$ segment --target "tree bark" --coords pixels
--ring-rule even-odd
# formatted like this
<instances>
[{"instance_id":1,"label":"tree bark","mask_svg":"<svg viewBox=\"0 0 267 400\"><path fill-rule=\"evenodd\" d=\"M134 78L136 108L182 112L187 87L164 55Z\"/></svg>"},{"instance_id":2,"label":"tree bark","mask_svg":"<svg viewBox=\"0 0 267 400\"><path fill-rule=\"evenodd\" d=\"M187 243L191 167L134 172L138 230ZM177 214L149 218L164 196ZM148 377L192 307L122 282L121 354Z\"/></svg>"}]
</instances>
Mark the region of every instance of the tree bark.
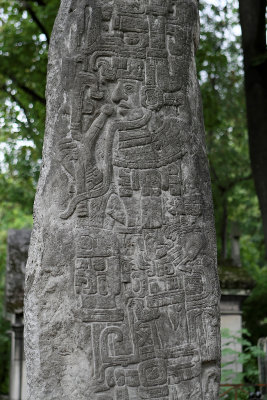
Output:
<instances>
[{"instance_id":1,"label":"tree bark","mask_svg":"<svg viewBox=\"0 0 267 400\"><path fill-rule=\"evenodd\" d=\"M244 58L245 84L245 88L247 108L247 115L249 139L251 165L262 216L265 241L266 253L267 257L267 63L266 40L266 22L265 17L267 0L239 0L239 5L240 19L242 31L242 43Z\"/></svg>"}]
</instances>

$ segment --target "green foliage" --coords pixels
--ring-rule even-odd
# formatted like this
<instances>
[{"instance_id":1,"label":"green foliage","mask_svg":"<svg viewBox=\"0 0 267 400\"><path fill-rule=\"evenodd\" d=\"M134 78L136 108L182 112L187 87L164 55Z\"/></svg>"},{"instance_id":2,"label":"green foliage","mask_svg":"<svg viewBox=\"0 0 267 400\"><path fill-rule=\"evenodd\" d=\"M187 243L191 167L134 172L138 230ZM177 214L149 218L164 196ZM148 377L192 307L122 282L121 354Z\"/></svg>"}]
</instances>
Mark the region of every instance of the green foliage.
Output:
<instances>
[{"instance_id":1,"label":"green foliage","mask_svg":"<svg viewBox=\"0 0 267 400\"><path fill-rule=\"evenodd\" d=\"M45 91L48 39L50 34L60 0L23 1L17 0L2 0L0 7L0 161L0 299L0 393L8 393L8 368L10 353L10 339L6 332L9 328L9 323L5 320L3 311L4 297L4 281L6 257L6 244L7 232L9 228L16 229L31 227L32 223L32 207L39 170L44 130L45 112Z\"/></svg>"},{"instance_id":2,"label":"green foliage","mask_svg":"<svg viewBox=\"0 0 267 400\"><path fill-rule=\"evenodd\" d=\"M257 363L257 357L264 354L261 349L257 346L252 344L251 339L250 341L251 335L247 329L243 329L234 335L230 331L229 329L221 329L222 343L222 356L231 355L235 359L235 363L242 365L242 372L237 372L232 369L232 361L227 362L222 364L222 383L237 383L248 382L253 384L258 383L259 375ZM235 349L236 345L242 346L242 352Z\"/></svg>"},{"instance_id":3,"label":"green foliage","mask_svg":"<svg viewBox=\"0 0 267 400\"><path fill-rule=\"evenodd\" d=\"M3 0L1 3L2 11L2 15L0 29L0 45L1 49L0 58L0 71L1 83L3 81L0 101L1 103L3 125L1 131L1 138L9 139L12 131L12 140L33 140L40 158L44 127L45 109L45 101L44 97L47 56L47 42L44 34L37 27L35 22L30 18L29 13L25 8L22 1ZM34 2L31 2L31 8L42 24L45 15L46 24L49 20L48 32L51 30L51 22L53 18L50 19L46 12L46 7L41 7Z\"/></svg>"},{"instance_id":4,"label":"green foliage","mask_svg":"<svg viewBox=\"0 0 267 400\"><path fill-rule=\"evenodd\" d=\"M246 321L246 327L250 330L254 343L259 337L263 337L267 336L267 318L266 320L267 312L267 301L266 297L267 289L267 268L266 266L262 268L255 266L255 270L254 274L256 281L256 285L252 293L246 301L244 305L244 317Z\"/></svg>"},{"instance_id":5,"label":"green foliage","mask_svg":"<svg viewBox=\"0 0 267 400\"><path fill-rule=\"evenodd\" d=\"M221 382L224 384L233 384L248 383L253 385L238 391L238 399L242 399L247 400L249 392L254 392L254 384L258 383L259 375L257 360L258 356L265 354L258 346L253 345L250 339L251 335L247 329L241 329L243 330L233 335L229 329L222 329L221 333L222 339L222 356L230 356L237 366L238 363L242 368L242 372L238 372L233 369L233 361L222 363L221 378ZM234 400L234 391L230 391L229 394L225 395L224 399L230 400ZM226 387L221 388L221 393L224 393L228 388ZM238 350L237 347L242 348L242 351Z\"/></svg>"},{"instance_id":6,"label":"green foliage","mask_svg":"<svg viewBox=\"0 0 267 400\"><path fill-rule=\"evenodd\" d=\"M211 174L215 207L216 225L220 259L224 260L229 254L229 248L224 249L225 242L230 233L230 221L240 221L242 233L246 234L246 228L243 224L248 215L251 199L257 199L251 179L246 122L246 114L244 96L242 63L240 59L241 54L240 35L236 33L239 22L235 13L235 2L226 0L210 7L210 2L202 1L201 22L201 38L199 50L197 54L197 66L201 87L203 102L207 144Z\"/></svg>"},{"instance_id":7,"label":"green foliage","mask_svg":"<svg viewBox=\"0 0 267 400\"><path fill-rule=\"evenodd\" d=\"M17 0L2 0L0 12L0 135L1 165L2 173L0 173L0 202L7 201L25 206L27 213L32 206L37 178L39 169L44 131L45 113L45 91L48 42L60 0L25 1Z\"/></svg>"},{"instance_id":8,"label":"green foliage","mask_svg":"<svg viewBox=\"0 0 267 400\"><path fill-rule=\"evenodd\" d=\"M246 112L243 82L243 69L240 30L238 16L238 0L223 0L212 5L210 1L202 0L200 9L201 35L199 50L197 54L197 67L203 101L207 145L211 174L217 236L219 263L221 269L225 270L225 266L232 266L229 262L231 247L230 235L232 223L238 221L241 233L241 252L242 266L255 282L255 287L245 303L244 310L244 317L245 325L252 334L251 340L255 344L260 336L267 336L267 323L266 319L267 301L267 278L264 242L261 216L253 181L251 175L246 118ZM229 271L222 271L224 275Z\"/></svg>"}]
</instances>

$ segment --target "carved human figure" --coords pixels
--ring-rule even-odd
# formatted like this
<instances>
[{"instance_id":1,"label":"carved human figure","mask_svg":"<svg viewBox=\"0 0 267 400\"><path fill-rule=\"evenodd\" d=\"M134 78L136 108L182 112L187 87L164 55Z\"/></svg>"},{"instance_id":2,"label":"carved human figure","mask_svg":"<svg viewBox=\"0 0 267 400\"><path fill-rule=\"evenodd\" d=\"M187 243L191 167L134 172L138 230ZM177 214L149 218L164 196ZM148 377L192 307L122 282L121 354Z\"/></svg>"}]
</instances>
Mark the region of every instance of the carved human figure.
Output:
<instances>
[{"instance_id":1,"label":"carved human figure","mask_svg":"<svg viewBox=\"0 0 267 400\"><path fill-rule=\"evenodd\" d=\"M141 105L141 82L134 80L118 79L117 83L112 94L112 100L116 105L117 111L117 115L124 120L131 121L138 119L142 117L144 113L143 109Z\"/></svg>"}]
</instances>

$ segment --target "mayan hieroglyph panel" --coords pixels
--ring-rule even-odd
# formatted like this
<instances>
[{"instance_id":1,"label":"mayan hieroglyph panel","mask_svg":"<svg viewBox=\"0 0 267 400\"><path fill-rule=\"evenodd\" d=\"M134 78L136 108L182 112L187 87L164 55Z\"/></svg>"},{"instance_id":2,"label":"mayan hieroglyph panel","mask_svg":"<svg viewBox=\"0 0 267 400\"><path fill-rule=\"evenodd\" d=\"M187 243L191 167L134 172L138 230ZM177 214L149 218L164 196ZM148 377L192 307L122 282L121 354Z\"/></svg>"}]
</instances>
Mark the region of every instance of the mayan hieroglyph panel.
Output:
<instances>
[{"instance_id":1,"label":"mayan hieroglyph panel","mask_svg":"<svg viewBox=\"0 0 267 400\"><path fill-rule=\"evenodd\" d=\"M35 205L35 222L27 271L26 340L30 400L133 400L148 399L153 400L217 400L219 377L219 320L218 300L219 292L216 268L216 250L209 176L205 150L201 103L195 69L195 55L198 39L198 9L196 0L62 0L51 43L48 70L47 99L47 119L43 163Z\"/></svg>"}]
</instances>

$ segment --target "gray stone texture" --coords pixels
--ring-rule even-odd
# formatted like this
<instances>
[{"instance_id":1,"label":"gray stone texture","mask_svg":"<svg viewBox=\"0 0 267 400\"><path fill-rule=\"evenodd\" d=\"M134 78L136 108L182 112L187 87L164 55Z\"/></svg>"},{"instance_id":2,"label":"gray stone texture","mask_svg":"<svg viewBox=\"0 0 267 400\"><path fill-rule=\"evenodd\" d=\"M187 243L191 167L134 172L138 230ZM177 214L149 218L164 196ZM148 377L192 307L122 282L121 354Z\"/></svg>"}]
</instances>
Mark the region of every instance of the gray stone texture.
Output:
<instances>
[{"instance_id":1,"label":"gray stone texture","mask_svg":"<svg viewBox=\"0 0 267 400\"><path fill-rule=\"evenodd\" d=\"M23 312L24 296L25 269L27 261L29 244L30 242L31 230L24 229L18 230L12 230L14 229L8 231L7 248L6 278L5 285L5 308L8 313L15 314L19 314Z\"/></svg>"},{"instance_id":2,"label":"gray stone texture","mask_svg":"<svg viewBox=\"0 0 267 400\"><path fill-rule=\"evenodd\" d=\"M195 52L198 40L198 0L62 0L50 46L47 91L47 119L42 168L35 204L35 221L27 267L26 294L26 351L29 400L173 400L198 399L213 400L218 398L220 345L219 336L219 289L216 266L216 250L212 200L204 139L201 102L195 67Z\"/></svg>"}]
</instances>

